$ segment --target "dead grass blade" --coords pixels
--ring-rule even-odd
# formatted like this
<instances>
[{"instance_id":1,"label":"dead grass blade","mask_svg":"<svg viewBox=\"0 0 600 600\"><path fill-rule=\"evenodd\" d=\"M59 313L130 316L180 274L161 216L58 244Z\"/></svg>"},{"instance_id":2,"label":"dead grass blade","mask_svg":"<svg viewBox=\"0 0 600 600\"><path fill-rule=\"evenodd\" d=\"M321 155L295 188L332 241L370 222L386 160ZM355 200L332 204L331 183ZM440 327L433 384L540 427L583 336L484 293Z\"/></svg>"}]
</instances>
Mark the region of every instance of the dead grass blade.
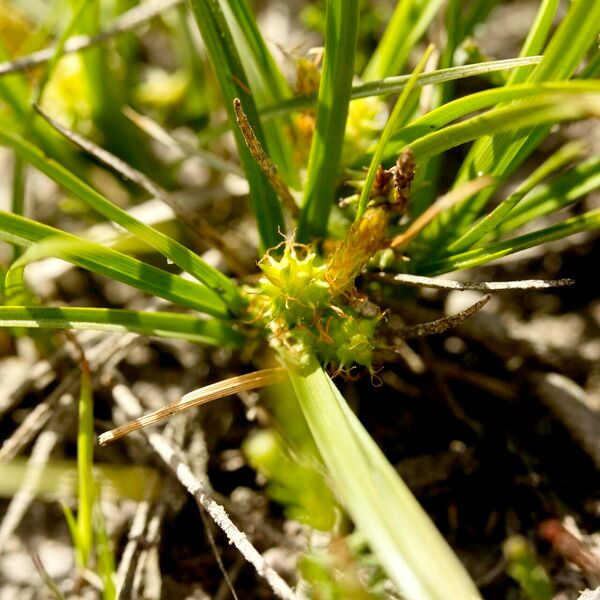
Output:
<instances>
[{"instance_id":1,"label":"dead grass blade","mask_svg":"<svg viewBox=\"0 0 600 600\"><path fill-rule=\"evenodd\" d=\"M170 417L181 412L217 399L243 391L255 389L282 382L287 377L285 368L277 367L234 377L200 388L185 395L178 401L170 404L121 426L100 435L98 440L101 445L106 445L132 432Z\"/></svg>"},{"instance_id":2,"label":"dead grass blade","mask_svg":"<svg viewBox=\"0 0 600 600\"><path fill-rule=\"evenodd\" d=\"M234 545L244 557L256 570L259 575L265 579L277 597L286 600L297 600L297 596L276 571L266 563L263 557L252 544L244 533L237 528L223 507L213 499L210 493L194 474L185 458L181 448L169 441L163 436L155 432L144 432L149 443L167 467L177 478L184 487L195 499L201 509L205 510L215 523L226 535L230 543ZM112 387L114 400L126 414L130 416L137 414L141 411L140 403L125 384L117 383Z\"/></svg>"},{"instance_id":3,"label":"dead grass blade","mask_svg":"<svg viewBox=\"0 0 600 600\"><path fill-rule=\"evenodd\" d=\"M429 207L411 223L407 230L395 237L390 243L390 247L398 250L406 245L411 241L436 217L442 212L448 210L453 206L462 201L472 196L493 183L494 179L489 176L482 176L452 190L440 198Z\"/></svg>"}]
</instances>

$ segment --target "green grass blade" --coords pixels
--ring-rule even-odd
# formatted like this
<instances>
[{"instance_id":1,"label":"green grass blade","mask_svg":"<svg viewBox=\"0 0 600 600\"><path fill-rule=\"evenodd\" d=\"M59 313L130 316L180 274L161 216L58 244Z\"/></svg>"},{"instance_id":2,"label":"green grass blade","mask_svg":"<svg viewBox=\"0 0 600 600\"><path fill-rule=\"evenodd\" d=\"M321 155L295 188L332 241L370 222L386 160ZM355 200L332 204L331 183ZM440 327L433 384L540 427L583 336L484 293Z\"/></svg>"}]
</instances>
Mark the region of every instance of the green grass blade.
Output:
<instances>
[{"instance_id":1,"label":"green grass blade","mask_svg":"<svg viewBox=\"0 0 600 600\"><path fill-rule=\"evenodd\" d=\"M241 60L248 77L258 110L276 101L283 100L292 96L290 87L271 54L257 24L249 4L247 0L221 0L221 7L230 27ZM287 184L297 189L301 186L298 171L293 159L294 150L285 133L293 128L291 119L282 117L276 120L263 123L267 152Z\"/></svg>"},{"instance_id":2,"label":"green grass blade","mask_svg":"<svg viewBox=\"0 0 600 600\"><path fill-rule=\"evenodd\" d=\"M387 145L393 134L404 121L408 118L410 113L407 109L407 104L414 87L419 74L424 68L434 48L431 45L426 51L413 72L412 76L397 101L380 137L373 155L361 193L359 200L355 222L361 218L366 210L370 200L371 190L378 170L381 164L383 155Z\"/></svg>"},{"instance_id":3,"label":"green grass blade","mask_svg":"<svg viewBox=\"0 0 600 600\"><path fill-rule=\"evenodd\" d=\"M572 75L597 37L600 20L600 2L588 2L588 0L574 0L570 5L566 17L562 20L544 52L543 58L527 79L528 83L566 80ZM499 181L504 180L526 158L548 133L549 125L535 127L525 135L521 132L506 132L499 136L489 137L475 144L463 164L456 184L471 178L474 173L489 173ZM440 229L445 237L459 237L480 213L493 192L486 190L473 199L459 205L452 211L439 217Z\"/></svg>"},{"instance_id":4,"label":"green grass blade","mask_svg":"<svg viewBox=\"0 0 600 600\"><path fill-rule=\"evenodd\" d=\"M321 237L325 234L339 174L339 167L351 92L358 31L359 13L359 0L348 0L342 3L336 0L327 0L326 11L325 51L322 75L319 90L316 125L311 145L303 203L297 231L297 241L306 242L315 237Z\"/></svg>"},{"instance_id":5,"label":"green grass blade","mask_svg":"<svg viewBox=\"0 0 600 600\"><path fill-rule=\"evenodd\" d=\"M520 56L527 56L536 55L541 53L548 37L560 2L560 0L542 0L535 20L521 49ZM528 79L531 71L528 69L519 69L511 72L507 81L508 86L524 82Z\"/></svg>"},{"instance_id":6,"label":"green grass blade","mask_svg":"<svg viewBox=\"0 0 600 600\"><path fill-rule=\"evenodd\" d=\"M381 40L363 72L362 77L365 80L381 79L401 72L414 46L424 33L442 5L443 0L399 0Z\"/></svg>"},{"instance_id":7,"label":"green grass blade","mask_svg":"<svg viewBox=\"0 0 600 600\"><path fill-rule=\"evenodd\" d=\"M453 254L459 253L469 249L491 232L497 229L507 216L532 189L563 167L581 156L585 151L585 146L578 142L573 142L564 146L555 153L537 169L508 197L497 205L495 209L478 222L462 236L448 247L447 254Z\"/></svg>"},{"instance_id":8,"label":"green grass blade","mask_svg":"<svg viewBox=\"0 0 600 600\"><path fill-rule=\"evenodd\" d=\"M186 340L200 344L221 347L239 347L243 340L242 335L233 329L229 322L217 319L204 320L192 315L166 312L150 312L119 309L67 307L4 306L0 308L0 327L11 327L88 330L136 333L142 335Z\"/></svg>"},{"instance_id":9,"label":"green grass blade","mask_svg":"<svg viewBox=\"0 0 600 600\"><path fill-rule=\"evenodd\" d=\"M598 82L573 80L568 82L564 82L537 84L524 84L480 91L447 103L415 120L395 134L387 147L384 157L384 161L392 160L404 147L420 137L440 129L447 124L488 107L507 101L528 98L544 97L553 94L578 94L586 92L600 92L600 86Z\"/></svg>"},{"instance_id":10,"label":"green grass blade","mask_svg":"<svg viewBox=\"0 0 600 600\"><path fill-rule=\"evenodd\" d=\"M441 154L426 161L415 175L410 201L410 212L413 217L421 214L435 199L439 191L439 182L442 177L444 169L444 158ZM462 20L463 14L463 4L461 0L447 0L445 12L445 43L440 52L437 68L447 68L453 65L456 51L466 36L471 34L471 30L465 28ZM429 103L429 112L449 103L455 95L455 82L447 82L433 87ZM482 62L478 60L468 62Z\"/></svg>"},{"instance_id":11,"label":"green grass blade","mask_svg":"<svg viewBox=\"0 0 600 600\"><path fill-rule=\"evenodd\" d=\"M543 54L543 59L536 67L527 81L531 82L553 81L568 79L573 73L597 38L600 27L600 3L586 0L572 0L568 12L560 24Z\"/></svg>"},{"instance_id":12,"label":"green grass blade","mask_svg":"<svg viewBox=\"0 0 600 600\"><path fill-rule=\"evenodd\" d=\"M525 197L498 227L495 233L499 236L519 228L537 218L559 210L573 203L582 197L600 187L600 153L579 164L564 174L547 183L540 185Z\"/></svg>"},{"instance_id":13,"label":"green grass blade","mask_svg":"<svg viewBox=\"0 0 600 600\"><path fill-rule=\"evenodd\" d=\"M299 402L326 466L335 491L389 576L408 599L417 600L477 599L481 596L456 557L411 493L348 406L334 384L313 357L302 375L290 367L290 377Z\"/></svg>"},{"instance_id":14,"label":"green grass blade","mask_svg":"<svg viewBox=\"0 0 600 600\"><path fill-rule=\"evenodd\" d=\"M234 98L240 98L244 110L257 137L264 145L264 136L256 107L249 83L233 41L232 36L217 0L190 0L190 6L199 28L220 87L225 107L234 132L239 155L250 186L250 196L257 223L263 250L276 246L281 242L281 234L285 229L281 207L274 191L251 155L236 122L233 104Z\"/></svg>"},{"instance_id":15,"label":"green grass blade","mask_svg":"<svg viewBox=\"0 0 600 600\"><path fill-rule=\"evenodd\" d=\"M459 123L444 128L422 137L410 144L417 162L483 136L508 131L523 130L540 124L566 122L600 115L600 94L583 94L579 96L555 94L524 104L518 104L492 110Z\"/></svg>"},{"instance_id":16,"label":"green grass blade","mask_svg":"<svg viewBox=\"0 0 600 600\"><path fill-rule=\"evenodd\" d=\"M592 79L600 77L600 47L597 47L594 52L590 58L586 66L582 71L580 75L581 78Z\"/></svg>"},{"instance_id":17,"label":"green grass blade","mask_svg":"<svg viewBox=\"0 0 600 600\"><path fill-rule=\"evenodd\" d=\"M484 247L471 250L441 260L419 265L415 269L416 273L430 276L434 276L453 271L471 268L526 249L545 243L561 239L577 233L600 228L600 209L588 212L588 213L568 219L550 227Z\"/></svg>"},{"instance_id":18,"label":"green grass blade","mask_svg":"<svg viewBox=\"0 0 600 600\"><path fill-rule=\"evenodd\" d=\"M459 80L476 76L483 76L490 73L538 64L541 60L542 56L536 56L501 60L447 68L426 72L419 76L416 83L416 87L421 87ZM411 76L407 75L401 75L352 86L351 95L351 100L402 92ZM261 119L265 121L291 112L304 110L313 107L317 102L317 95L308 95L304 96L297 96L284 101L271 104L260 111ZM205 132L202 139L207 143L228 131L228 124L222 123Z\"/></svg>"},{"instance_id":19,"label":"green grass blade","mask_svg":"<svg viewBox=\"0 0 600 600\"><path fill-rule=\"evenodd\" d=\"M25 218L0 211L0 240L26 247L51 238L62 243L62 248L57 248L57 257L83 268L127 284L151 295L160 297L185 307L217 317L228 318L229 314L224 304L213 295L206 287L147 264L107 247L86 240Z\"/></svg>"},{"instance_id":20,"label":"green grass blade","mask_svg":"<svg viewBox=\"0 0 600 600\"><path fill-rule=\"evenodd\" d=\"M97 569L103 583L102 596L103 600L117 600L115 560L111 542L108 533L105 520L98 502L94 507L94 528L96 540Z\"/></svg>"},{"instance_id":21,"label":"green grass blade","mask_svg":"<svg viewBox=\"0 0 600 600\"><path fill-rule=\"evenodd\" d=\"M77 513L78 543L77 549L81 568L87 567L93 546L93 508L95 501L95 488L93 468L94 428L92 380L87 362L82 357L82 372L78 411L77 459L78 475L78 509Z\"/></svg>"},{"instance_id":22,"label":"green grass blade","mask_svg":"<svg viewBox=\"0 0 600 600\"><path fill-rule=\"evenodd\" d=\"M72 542L75 548L75 554L76 560L78 564L82 564L82 560L79 554L78 549L80 546L79 536L79 532L76 519L71 509L63 502L61 502L61 507L68 527Z\"/></svg>"},{"instance_id":23,"label":"green grass blade","mask_svg":"<svg viewBox=\"0 0 600 600\"><path fill-rule=\"evenodd\" d=\"M102 215L120 225L153 247L171 261L206 285L219 301L223 301L233 312L241 308L241 297L238 289L226 276L207 264L199 257L181 244L138 220L117 206L60 164L48 158L38 149L13 132L0 129L0 143L9 146L22 158L46 174Z\"/></svg>"}]
</instances>

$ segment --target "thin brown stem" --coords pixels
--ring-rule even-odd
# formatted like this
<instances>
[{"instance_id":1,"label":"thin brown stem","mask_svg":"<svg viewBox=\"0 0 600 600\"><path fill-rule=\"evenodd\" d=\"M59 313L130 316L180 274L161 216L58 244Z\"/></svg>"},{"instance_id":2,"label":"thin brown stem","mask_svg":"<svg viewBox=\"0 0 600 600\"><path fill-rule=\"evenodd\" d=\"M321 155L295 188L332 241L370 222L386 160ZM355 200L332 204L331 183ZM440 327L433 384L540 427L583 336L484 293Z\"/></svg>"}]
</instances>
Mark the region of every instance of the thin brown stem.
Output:
<instances>
[{"instance_id":1,"label":"thin brown stem","mask_svg":"<svg viewBox=\"0 0 600 600\"><path fill-rule=\"evenodd\" d=\"M488 294L478 301L464 310L454 315L437 319L433 321L404 327L399 331L399 335L404 339L442 333L459 325L480 310L492 297Z\"/></svg>"},{"instance_id":2,"label":"thin brown stem","mask_svg":"<svg viewBox=\"0 0 600 600\"><path fill-rule=\"evenodd\" d=\"M279 174L276 167L264 150L262 145L253 130L243 110L241 102L239 98L235 98L233 103L238 125L248 148L252 156L268 180L282 202L293 218L299 217L299 208L288 187Z\"/></svg>"},{"instance_id":3,"label":"thin brown stem","mask_svg":"<svg viewBox=\"0 0 600 600\"><path fill-rule=\"evenodd\" d=\"M287 376L286 370L280 366L226 379L222 381L201 388L185 395L178 401L167 405L150 413L118 427L99 436L99 445L105 445L139 429L158 422L181 412L219 398L235 394L241 391L256 389L282 382Z\"/></svg>"}]
</instances>

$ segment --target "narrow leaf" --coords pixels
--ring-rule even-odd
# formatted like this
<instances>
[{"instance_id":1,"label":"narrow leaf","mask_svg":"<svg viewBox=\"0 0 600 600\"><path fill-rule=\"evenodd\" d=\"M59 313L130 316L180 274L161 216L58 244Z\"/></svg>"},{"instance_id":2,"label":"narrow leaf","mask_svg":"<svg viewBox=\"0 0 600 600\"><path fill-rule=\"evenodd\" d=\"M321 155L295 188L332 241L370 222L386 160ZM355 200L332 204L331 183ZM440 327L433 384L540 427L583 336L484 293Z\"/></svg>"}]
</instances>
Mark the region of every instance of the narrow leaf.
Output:
<instances>
[{"instance_id":1,"label":"narrow leaf","mask_svg":"<svg viewBox=\"0 0 600 600\"><path fill-rule=\"evenodd\" d=\"M232 311L239 310L241 306L241 299L238 288L224 275L206 263L194 253L181 244L140 221L117 206L60 164L48 158L38 149L15 133L0 128L0 143L13 148L18 155L46 174L102 215L120 225L153 247L171 261L203 283L210 289L216 300L225 303Z\"/></svg>"},{"instance_id":2,"label":"narrow leaf","mask_svg":"<svg viewBox=\"0 0 600 600\"><path fill-rule=\"evenodd\" d=\"M318 364L314 357L301 373L289 366L290 377L299 402L326 466L338 496L392 580L406 597L412 600L445 600L449 598L476 599L480 597L475 586L452 551L414 497L351 410L333 383Z\"/></svg>"},{"instance_id":3,"label":"narrow leaf","mask_svg":"<svg viewBox=\"0 0 600 600\"><path fill-rule=\"evenodd\" d=\"M411 52L439 10L443 0L399 0L390 19L382 38L365 69L362 76L364 80L380 79L401 72Z\"/></svg>"},{"instance_id":4,"label":"narrow leaf","mask_svg":"<svg viewBox=\"0 0 600 600\"><path fill-rule=\"evenodd\" d=\"M432 276L458 270L468 269L541 244L561 239L577 233L600 228L600 209L588 212L588 213L568 219L550 227L484 247L471 250L434 262L418 265L415 270L419 274Z\"/></svg>"},{"instance_id":5,"label":"narrow leaf","mask_svg":"<svg viewBox=\"0 0 600 600\"><path fill-rule=\"evenodd\" d=\"M250 186L250 196L264 251L281 243L281 234L285 229L282 211L274 191L248 151L242 136L237 128L233 104L234 98L240 98L255 134L264 144L264 136L255 103L248 80L225 19L217 0L190 0L190 6L200 31L221 90L223 101L229 117L229 121L233 128L239 155Z\"/></svg>"},{"instance_id":6,"label":"narrow leaf","mask_svg":"<svg viewBox=\"0 0 600 600\"><path fill-rule=\"evenodd\" d=\"M0 240L26 247L50 238L58 242L63 242L62 247L58 243L56 257L91 271L130 285L151 295L160 297L186 307L215 316L228 318L229 314L223 303L219 300L205 287L142 262L110 248L86 240L25 218L0 211Z\"/></svg>"},{"instance_id":7,"label":"narrow leaf","mask_svg":"<svg viewBox=\"0 0 600 600\"><path fill-rule=\"evenodd\" d=\"M542 124L576 120L600 115L600 94L589 94L576 97L557 94L524 104L518 104L491 110L485 113L424 136L418 139L410 145L417 162L483 136L508 131L520 130Z\"/></svg>"},{"instance_id":8,"label":"narrow leaf","mask_svg":"<svg viewBox=\"0 0 600 600\"><path fill-rule=\"evenodd\" d=\"M242 344L243 338L228 322L215 319L207 320L186 314L162 312L151 312L120 309L65 307L4 306L0 308L0 327L12 327L62 329L72 329L138 333L142 335L188 340L192 342L220 347L225 346L236 347Z\"/></svg>"},{"instance_id":9,"label":"narrow leaf","mask_svg":"<svg viewBox=\"0 0 600 600\"><path fill-rule=\"evenodd\" d=\"M343 3L336 0L327 0L326 11L325 51L322 76L319 89L317 115L315 130L312 140L302 208L297 233L297 241L306 242L315 237L321 237L325 234L339 174L339 166L351 93L359 20L359 0L347 0Z\"/></svg>"},{"instance_id":10,"label":"narrow leaf","mask_svg":"<svg viewBox=\"0 0 600 600\"><path fill-rule=\"evenodd\" d=\"M579 164L564 174L547 183L540 185L525 197L499 226L495 233L499 236L525 225L534 219L551 213L561 209L576 201L582 197L600 187L600 153Z\"/></svg>"}]
</instances>

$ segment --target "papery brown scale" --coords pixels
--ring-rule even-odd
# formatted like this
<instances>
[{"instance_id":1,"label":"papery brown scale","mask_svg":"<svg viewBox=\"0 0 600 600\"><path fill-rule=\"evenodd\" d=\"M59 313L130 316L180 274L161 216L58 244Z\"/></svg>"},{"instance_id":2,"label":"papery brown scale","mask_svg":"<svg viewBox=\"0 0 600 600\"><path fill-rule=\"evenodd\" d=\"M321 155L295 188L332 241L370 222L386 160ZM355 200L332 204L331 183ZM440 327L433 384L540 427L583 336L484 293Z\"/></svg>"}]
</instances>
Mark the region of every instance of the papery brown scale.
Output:
<instances>
[{"instance_id":1,"label":"papery brown scale","mask_svg":"<svg viewBox=\"0 0 600 600\"><path fill-rule=\"evenodd\" d=\"M403 210L406 206L408 202L409 194L412 183L415 173L415 163L413 154L411 148L406 148L397 159L393 177L394 193L395 199L399 209Z\"/></svg>"}]
</instances>

